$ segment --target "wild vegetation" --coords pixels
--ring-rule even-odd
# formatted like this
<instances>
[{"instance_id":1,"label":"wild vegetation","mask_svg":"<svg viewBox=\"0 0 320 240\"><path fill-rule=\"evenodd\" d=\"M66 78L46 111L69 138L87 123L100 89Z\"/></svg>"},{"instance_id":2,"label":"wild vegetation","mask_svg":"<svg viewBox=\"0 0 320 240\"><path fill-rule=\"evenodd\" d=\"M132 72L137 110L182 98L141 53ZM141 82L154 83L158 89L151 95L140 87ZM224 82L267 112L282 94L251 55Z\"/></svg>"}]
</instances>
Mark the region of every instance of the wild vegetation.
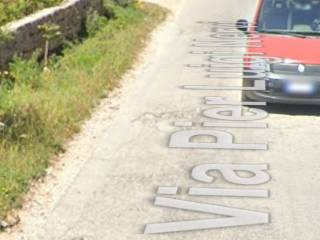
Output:
<instances>
[{"instance_id":1,"label":"wild vegetation","mask_svg":"<svg viewBox=\"0 0 320 240\"><path fill-rule=\"evenodd\" d=\"M132 66L138 54L144 46L147 36L158 23L165 19L167 11L151 4L145 4L143 8L136 4L131 4L126 7L122 7L109 0L105 0L106 9L112 10L113 19L108 19L95 13L91 13L87 21L87 37L75 43L66 42L63 52L59 55L53 55L49 58L47 63L38 61L39 52L35 52L33 58L29 60L15 58L10 65L9 70L0 73L0 219L5 218L10 210L21 206L24 193L28 190L30 181L39 179L44 175L48 166L55 155L64 151L64 142L79 130L82 122L89 116L94 106L114 88L117 87L122 75ZM38 8L56 3L60 1L41 0L33 1L13 1L18 2L42 3L45 5L34 5ZM45 64L51 71L43 71ZM2 8L6 1L2 0ZM25 14L33 11L29 9Z\"/></svg>"},{"instance_id":2,"label":"wild vegetation","mask_svg":"<svg viewBox=\"0 0 320 240\"><path fill-rule=\"evenodd\" d=\"M31 14L41 9L49 7L54 6L62 2L64 0L0 0L0 26L4 25L4 24L14 20L19 19L23 17Z\"/></svg>"}]
</instances>

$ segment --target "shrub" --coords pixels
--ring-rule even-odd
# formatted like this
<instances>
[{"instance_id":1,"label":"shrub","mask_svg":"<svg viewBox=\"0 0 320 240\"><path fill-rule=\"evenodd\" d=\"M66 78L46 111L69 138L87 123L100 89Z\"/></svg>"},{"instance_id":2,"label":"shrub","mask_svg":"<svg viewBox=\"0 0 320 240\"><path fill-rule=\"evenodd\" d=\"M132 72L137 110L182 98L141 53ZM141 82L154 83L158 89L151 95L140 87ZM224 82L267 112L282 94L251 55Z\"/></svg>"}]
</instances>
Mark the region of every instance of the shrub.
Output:
<instances>
[{"instance_id":1,"label":"shrub","mask_svg":"<svg viewBox=\"0 0 320 240\"><path fill-rule=\"evenodd\" d=\"M59 25L50 23L45 23L45 24L38 26L38 27L42 34L43 39L45 40L44 55L44 70L46 71L50 70L48 68L48 61L50 46L50 42L60 37L61 36L60 27Z\"/></svg>"},{"instance_id":2,"label":"shrub","mask_svg":"<svg viewBox=\"0 0 320 240\"><path fill-rule=\"evenodd\" d=\"M1 44L5 43L13 38L12 34L8 29L4 28L0 28L0 44Z\"/></svg>"},{"instance_id":3,"label":"shrub","mask_svg":"<svg viewBox=\"0 0 320 240\"><path fill-rule=\"evenodd\" d=\"M107 24L108 20L105 16L100 16L98 12L94 10L90 10L86 20L86 32L88 35L89 36L93 36L103 28Z\"/></svg>"},{"instance_id":4,"label":"shrub","mask_svg":"<svg viewBox=\"0 0 320 240\"><path fill-rule=\"evenodd\" d=\"M40 78L41 68L39 63L38 60L40 53L40 51L36 51L33 55L31 59L27 60L19 58L20 57L14 57L13 62L9 65L11 79L14 79L14 83L17 85L30 87L32 89L36 89L40 87L41 81L40 83Z\"/></svg>"}]
</instances>

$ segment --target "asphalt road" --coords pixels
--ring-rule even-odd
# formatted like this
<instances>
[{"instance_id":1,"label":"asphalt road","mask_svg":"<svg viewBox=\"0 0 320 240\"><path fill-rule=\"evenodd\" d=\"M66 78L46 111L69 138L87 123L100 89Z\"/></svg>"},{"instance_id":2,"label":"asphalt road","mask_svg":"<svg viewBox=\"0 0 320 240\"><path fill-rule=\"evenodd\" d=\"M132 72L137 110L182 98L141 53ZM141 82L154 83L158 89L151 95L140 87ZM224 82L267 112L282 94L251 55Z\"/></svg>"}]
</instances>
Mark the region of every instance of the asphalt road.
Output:
<instances>
[{"instance_id":1,"label":"asphalt road","mask_svg":"<svg viewBox=\"0 0 320 240\"><path fill-rule=\"evenodd\" d=\"M208 120L200 112L213 107L204 104L204 97L219 96L235 102L240 102L240 91L186 90L180 86L192 85L239 86L242 79L208 79L204 68L189 68L186 64L209 64L207 54L190 54L190 51L223 51L231 49L192 46L194 39L208 39L212 25L198 21L234 22L240 18L251 19L256 5L256 0L153 0L172 8L175 13L161 29L157 31L145 57L144 62L124 83L122 93L116 97L111 119L108 103L103 104L90 122L62 160L66 165L49 186L42 196L35 197L27 213L22 214L22 226L14 233L4 235L5 239L52 240L148 240L201 240L205 239L224 240L318 240L320 235L320 184L320 172L319 145L320 128L319 107L308 107L268 106L263 109L270 113L268 117L254 123L268 123L268 128L205 128L199 124ZM235 143L268 144L268 150L203 149L169 148L174 145L170 140L176 131L214 129L233 134ZM268 166L268 170L260 171L270 176L270 181L257 185L235 184L224 180L221 173L214 171L210 173L217 178L213 183L199 182L192 178L193 167L210 163L212 168L222 164L249 165ZM243 190L260 190L265 197L191 196L186 190L191 187ZM196 229L171 233L145 234L156 230L167 231L173 226L145 225L155 223L166 223L179 221L190 221L181 225ZM234 209L246 210L230 225L245 225L228 227L226 221L221 223L221 218L231 217ZM158 187L176 187L181 187L177 196L168 195L169 189L159 189L167 192L165 195L157 194ZM216 228L206 222L194 222L194 220L214 219L223 226ZM172 205L187 210L155 206L154 200L159 195L157 203ZM193 121L193 126L175 127L173 123L186 122ZM196 136L192 142L206 142L210 145L209 138ZM239 178L249 179L255 176L239 171ZM257 225L249 225L253 211L258 214L253 220ZM185 202L173 202L174 198ZM210 119L211 123L222 122ZM190 211L196 209L203 212Z\"/></svg>"}]
</instances>

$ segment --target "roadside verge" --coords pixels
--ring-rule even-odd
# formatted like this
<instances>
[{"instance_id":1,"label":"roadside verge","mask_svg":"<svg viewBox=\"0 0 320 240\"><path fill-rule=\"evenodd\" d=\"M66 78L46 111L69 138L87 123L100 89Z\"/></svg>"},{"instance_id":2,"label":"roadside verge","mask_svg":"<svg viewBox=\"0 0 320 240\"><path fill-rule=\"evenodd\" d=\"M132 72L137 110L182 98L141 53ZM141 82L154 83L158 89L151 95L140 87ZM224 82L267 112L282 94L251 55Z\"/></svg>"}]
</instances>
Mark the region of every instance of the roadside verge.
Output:
<instances>
[{"instance_id":1,"label":"roadside verge","mask_svg":"<svg viewBox=\"0 0 320 240\"><path fill-rule=\"evenodd\" d=\"M117 8L115 13L117 17L109 22L94 35L80 44L71 46L64 52L62 57L52 58L50 64L50 72L42 72L41 67L34 59L29 61L18 60L12 65L10 75L14 76L14 82L6 81L1 83L0 110L1 133L0 146L0 218L4 219L12 209L21 207L24 195L28 190L31 182L45 176L46 169L50 164L50 160L57 154L64 151L63 144L79 130L84 120L90 116L91 111L98 103L100 99L106 97L118 85L121 78L133 65L137 57L145 45L147 38L155 27L165 19L168 11L152 4L144 4L143 7L132 5L126 8Z\"/></svg>"}]
</instances>

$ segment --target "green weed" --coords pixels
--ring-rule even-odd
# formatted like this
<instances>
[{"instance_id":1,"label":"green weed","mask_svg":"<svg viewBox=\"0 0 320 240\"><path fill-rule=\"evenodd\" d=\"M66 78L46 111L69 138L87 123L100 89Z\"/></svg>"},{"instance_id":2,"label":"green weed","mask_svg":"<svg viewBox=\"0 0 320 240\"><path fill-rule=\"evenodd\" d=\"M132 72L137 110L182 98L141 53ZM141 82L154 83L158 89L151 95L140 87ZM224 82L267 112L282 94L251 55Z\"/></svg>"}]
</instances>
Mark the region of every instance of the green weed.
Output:
<instances>
[{"instance_id":1,"label":"green weed","mask_svg":"<svg viewBox=\"0 0 320 240\"><path fill-rule=\"evenodd\" d=\"M66 140L79 131L84 120L89 117L93 108L106 93L117 87L123 74L130 69L144 46L149 33L153 30L158 23L165 19L167 11L152 4L146 4L142 10L132 5L122 8L114 4L111 5L115 18L108 21L102 21L94 15L92 22L99 21L99 28L90 28L90 37L77 44L68 44L68 48L62 52L62 55L49 59L50 73L42 72L43 64L37 61L37 54L30 60L15 58L6 74L0 76L0 213L0 218L4 218L12 208L20 207L23 201L23 195L27 192L30 181L35 180L43 176L54 155L64 151L63 146ZM106 4L111 2L106 0Z\"/></svg>"}]
</instances>

